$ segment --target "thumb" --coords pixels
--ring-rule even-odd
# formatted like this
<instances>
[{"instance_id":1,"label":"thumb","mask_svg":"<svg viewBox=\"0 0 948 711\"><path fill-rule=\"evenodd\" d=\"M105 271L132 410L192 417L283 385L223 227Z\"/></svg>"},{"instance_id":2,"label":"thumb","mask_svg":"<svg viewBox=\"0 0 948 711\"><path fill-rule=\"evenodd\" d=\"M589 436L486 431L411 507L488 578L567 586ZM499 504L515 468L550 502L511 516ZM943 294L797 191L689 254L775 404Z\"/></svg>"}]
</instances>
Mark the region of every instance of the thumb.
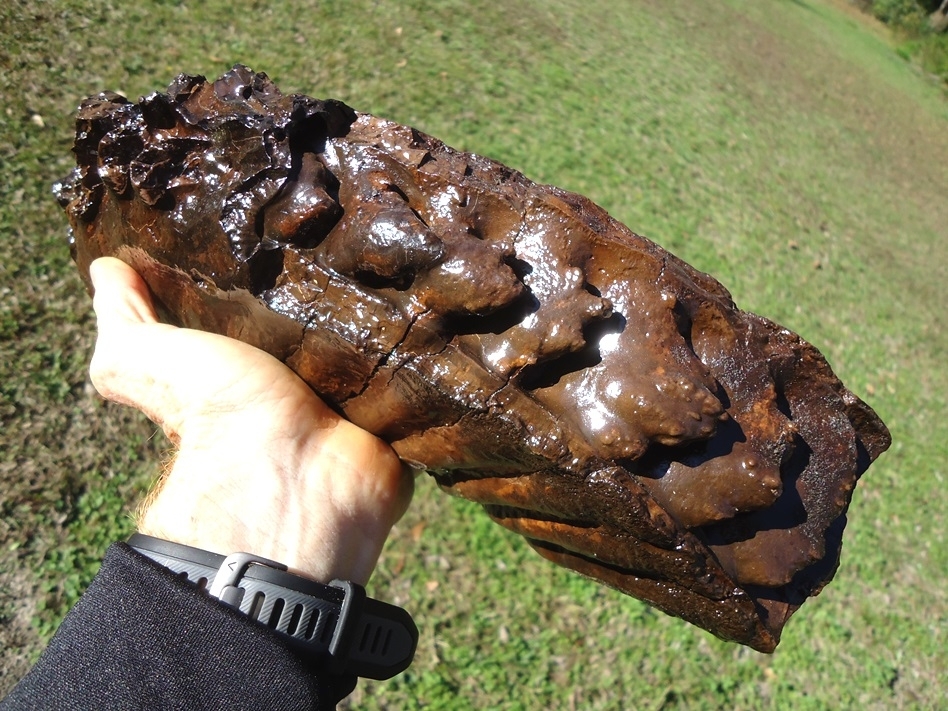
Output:
<instances>
[{"instance_id":1,"label":"thumb","mask_svg":"<svg viewBox=\"0 0 948 711\"><path fill-rule=\"evenodd\" d=\"M157 323L158 319L148 287L136 271L120 260L113 257L102 257L92 262L89 271L94 288L93 307L96 313L99 328L140 323Z\"/></svg>"},{"instance_id":2,"label":"thumb","mask_svg":"<svg viewBox=\"0 0 948 711\"><path fill-rule=\"evenodd\" d=\"M159 323L147 285L133 269L120 260L105 256L92 262L89 271L94 288L93 307L96 314L98 331L95 349L90 367L90 378L97 391L106 399L142 410L150 419L163 426L166 418L166 387L156 380L153 361L157 358L151 329L161 331L171 327Z\"/></svg>"},{"instance_id":3,"label":"thumb","mask_svg":"<svg viewBox=\"0 0 948 711\"><path fill-rule=\"evenodd\" d=\"M285 367L268 354L238 341L215 334L159 323L148 286L131 267L114 258L103 258L91 263L90 274L95 291L93 304L97 317L98 335L90 369L92 383L103 397L118 403L135 407L164 429L166 435L177 444L183 434L183 427L203 423L210 415L218 419L226 413L255 404L267 404L286 394L301 389L309 396L313 394L294 376L280 386L272 381Z\"/></svg>"}]
</instances>

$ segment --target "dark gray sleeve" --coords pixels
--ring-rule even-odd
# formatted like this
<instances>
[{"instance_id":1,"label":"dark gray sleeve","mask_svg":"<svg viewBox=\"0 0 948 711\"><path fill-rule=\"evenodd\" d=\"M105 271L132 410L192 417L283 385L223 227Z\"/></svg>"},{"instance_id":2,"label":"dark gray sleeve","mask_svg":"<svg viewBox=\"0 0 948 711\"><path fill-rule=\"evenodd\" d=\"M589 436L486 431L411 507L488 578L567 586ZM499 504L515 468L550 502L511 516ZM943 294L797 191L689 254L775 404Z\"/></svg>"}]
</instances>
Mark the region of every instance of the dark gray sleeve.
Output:
<instances>
[{"instance_id":1,"label":"dark gray sleeve","mask_svg":"<svg viewBox=\"0 0 948 711\"><path fill-rule=\"evenodd\" d=\"M197 591L195 587L123 544L115 544L108 550L98 575L63 623L36 665L0 704L0 710L41 709L331 709L355 687L354 677L332 677L311 668L267 629Z\"/></svg>"}]
</instances>

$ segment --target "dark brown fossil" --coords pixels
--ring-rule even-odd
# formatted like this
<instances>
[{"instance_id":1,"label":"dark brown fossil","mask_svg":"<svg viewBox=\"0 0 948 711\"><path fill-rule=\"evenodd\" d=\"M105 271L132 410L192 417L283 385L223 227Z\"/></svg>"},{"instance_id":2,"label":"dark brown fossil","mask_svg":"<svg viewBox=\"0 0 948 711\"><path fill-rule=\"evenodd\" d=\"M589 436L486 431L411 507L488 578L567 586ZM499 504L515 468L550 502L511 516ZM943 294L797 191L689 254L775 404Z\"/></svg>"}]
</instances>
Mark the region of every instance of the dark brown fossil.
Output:
<instances>
[{"instance_id":1,"label":"dark brown fossil","mask_svg":"<svg viewBox=\"0 0 948 711\"><path fill-rule=\"evenodd\" d=\"M84 101L77 118L76 170L55 188L72 224L72 249L82 275L99 255L116 255L140 270L171 322L239 337L279 357L347 418L382 437L409 463L428 470L446 491L481 503L495 521L525 536L542 555L727 638L767 652L774 649L787 618L833 576L838 563L846 511L856 479L890 443L888 431L872 410L842 385L818 351L785 328L737 308L721 284L621 225L584 197L532 182L498 162L459 152L409 127L356 112L339 102L283 95L267 77L239 65L215 82L186 75L136 104L107 93Z\"/></svg>"}]
</instances>

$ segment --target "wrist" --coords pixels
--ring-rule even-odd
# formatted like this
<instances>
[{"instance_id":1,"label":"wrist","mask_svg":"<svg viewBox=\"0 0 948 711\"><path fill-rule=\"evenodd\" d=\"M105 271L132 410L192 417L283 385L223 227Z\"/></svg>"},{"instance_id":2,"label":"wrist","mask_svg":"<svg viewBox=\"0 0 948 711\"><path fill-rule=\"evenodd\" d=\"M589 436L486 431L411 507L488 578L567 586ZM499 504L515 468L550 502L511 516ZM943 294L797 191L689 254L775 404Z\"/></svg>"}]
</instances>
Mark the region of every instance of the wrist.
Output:
<instances>
[{"instance_id":1,"label":"wrist","mask_svg":"<svg viewBox=\"0 0 948 711\"><path fill-rule=\"evenodd\" d=\"M147 498L140 511L137 529L141 533L225 555L242 551L281 561L301 573L324 582L331 573L312 561L312 524L303 521L302 503L305 499L298 490L299 483L305 481L305 474L287 470L285 465L257 456L222 456L223 448L208 450L185 447L179 450L155 492Z\"/></svg>"},{"instance_id":2,"label":"wrist","mask_svg":"<svg viewBox=\"0 0 948 711\"><path fill-rule=\"evenodd\" d=\"M368 581L392 525L401 515L410 496L412 478L402 472L400 462L378 447L389 463L383 468L372 453L376 440L347 442L345 447L325 435L314 441L270 439L275 447L249 447L245 444L254 440L229 439L231 447L219 441L210 447L195 446L184 436L180 448L154 494L148 497L139 514L138 529L141 533L225 555L241 551L281 561L292 570L321 582L344 578L364 585Z\"/></svg>"}]
</instances>

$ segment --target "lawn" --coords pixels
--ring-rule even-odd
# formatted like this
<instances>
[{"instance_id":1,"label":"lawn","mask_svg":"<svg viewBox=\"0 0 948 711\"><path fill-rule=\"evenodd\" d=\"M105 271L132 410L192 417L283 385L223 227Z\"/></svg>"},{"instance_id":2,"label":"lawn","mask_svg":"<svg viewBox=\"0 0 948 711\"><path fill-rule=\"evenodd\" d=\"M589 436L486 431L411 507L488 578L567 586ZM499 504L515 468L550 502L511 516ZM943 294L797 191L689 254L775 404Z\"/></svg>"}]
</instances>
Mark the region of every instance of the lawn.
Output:
<instances>
[{"instance_id":1,"label":"lawn","mask_svg":"<svg viewBox=\"0 0 948 711\"><path fill-rule=\"evenodd\" d=\"M518 709L934 709L948 707L948 466L948 374L948 106L941 88L901 59L881 32L840 0L717 0L701 3L624 0L404 1L176 2L172 0L14 0L0 7L0 530L0 694L20 677L93 574L106 546L130 532L129 510L150 480L168 445L142 417L99 401L85 378L94 331L89 302L69 260L63 219L49 186L70 169L73 110L83 97L109 88L134 98L165 86L178 71L216 76L237 61L269 74L284 90L342 99L355 108L416 126L456 147L497 158L534 179L586 194L622 221L726 284L741 307L779 321L819 347L845 383L874 407L892 430L894 446L871 468L855 492L837 580L793 618L775 655L763 655L725 642L638 602L549 565L467 503L448 498L426 480L386 550L369 592L409 608L422 634L416 664L391 683L362 683L350 700L351 708Z\"/></svg>"}]
</instances>

